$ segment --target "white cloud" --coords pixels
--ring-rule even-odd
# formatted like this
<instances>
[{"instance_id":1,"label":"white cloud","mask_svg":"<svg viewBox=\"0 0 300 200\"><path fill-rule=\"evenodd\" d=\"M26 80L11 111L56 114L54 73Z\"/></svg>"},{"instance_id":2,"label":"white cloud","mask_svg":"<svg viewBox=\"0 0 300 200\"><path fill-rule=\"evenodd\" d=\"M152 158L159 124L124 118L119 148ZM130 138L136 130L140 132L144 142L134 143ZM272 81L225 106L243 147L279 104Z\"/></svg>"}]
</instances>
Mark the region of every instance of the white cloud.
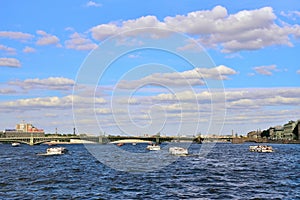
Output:
<instances>
[{"instance_id":1,"label":"white cloud","mask_svg":"<svg viewBox=\"0 0 300 200\"><path fill-rule=\"evenodd\" d=\"M217 6L210 10L202 10L188 13L187 15L179 15L166 17L161 21L154 16L143 16L139 18L125 21L119 24L114 23L102 24L96 26L90 29L93 37L97 40L102 40L117 33L124 32L131 30L139 29L139 31L130 32L131 35L144 33L140 29L147 27L154 27L164 29L168 29L185 33L190 35L197 39L198 42L208 47L215 47L220 46L223 53L230 53L245 50L255 50L274 45L283 45L292 46L292 44L289 37L293 35L299 38L300 34L300 26L298 25L281 24L281 25L276 24L277 17L274 13L272 7L266 7L254 10L245 10L232 14L228 14L226 8L221 6ZM165 37L164 32L154 28L152 33L146 33L151 36L158 38ZM180 49L181 50L191 49L192 47L189 42L188 44ZM130 33L124 33L125 35Z\"/></svg>"},{"instance_id":2,"label":"white cloud","mask_svg":"<svg viewBox=\"0 0 300 200\"><path fill-rule=\"evenodd\" d=\"M260 88L258 89L243 89L228 91L226 92L226 96L227 104L228 108L244 110L255 108L258 109L262 109L262 108L266 109L273 106L280 108L280 106L287 106L285 105L294 106L300 106L300 88Z\"/></svg>"},{"instance_id":3,"label":"white cloud","mask_svg":"<svg viewBox=\"0 0 300 200\"><path fill-rule=\"evenodd\" d=\"M76 30L72 27L67 27L63 30L68 31L74 32Z\"/></svg>"},{"instance_id":4,"label":"white cloud","mask_svg":"<svg viewBox=\"0 0 300 200\"><path fill-rule=\"evenodd\" d=\"M296 70L298 71L295 73L300 74L300 70Z\"/></svg>"},{"instance_id":5,"label":"white cloud","mask_svg":"<svg viewBox=\"0 0 300 200\"><path fill-rule=\"evenodd\" d=\"M20 99L19 99L15 101L2 102L0 105L0 107L8 109L11 108L18 108L18 110L31 109L35 110L43 107L61 107L63 108L67 106L71 106L72 104L72 98L69 96L61 98L57 97L46 97L42 98L40 97L36 98Z\"/></svg>"},{"instance_id":6,"label":"white cloud","mask_svg":"<svg viewBox=\"0 0 300 200\"><path fill-rule=\"evenodd\" d=\"M171 120L173 124L188 123L195 123L198 119L202 122L204 119L208 120L201 128L201 132L205 132L205 128L210 118L214 113L211 106L211 98L214 97L214 109L224 108L225 98L226 102L227 113L225 119L226 119L223 133L231 133L232 128L242 131L243 134L247 132L249 127L252 129L258 129L263 124L272 122L271 126L275 124L279 121L287 121L298 117L294 117L300 115L300 88L242 88L240 89L228 89L224 92L216 91L204 91L198 92L184 91L173 94L167 93L149 97L150 101L144 101L145 97L143 96L135 98L137 103L135 109L141 111L141 113L136 113L134 117L136 119L142 119L142 115L149 114L150 109L152 112L151 106L155 105L159 105L155 110L165 111L165 116L168 121ZM222 118L214 119L213 124L220 123L222 122ZM149 117L144 119L143 120L157 120L154 115ZM195 96L198 101L195 102ZM130 108L134 108L133 104ZM285 110L284 114L281 112Z\"/></svg>"},{"instance_id":7,"label":"white cloud","mask_svg":"<svg viewBox=\"0 0 300 200\"><path fill-rule=\"evenodd\" d=\"M130 97L131 98L124 98L120 97L117 101L118 104L134 105L136 105L142 103L138 101L138 99Z\"/></svg>"},{"instance_id":8,"label":"white cloud","mask_svg":"<svg viewBox=\"0 0 300 200\"><path fill-rule=\"evenodd\" d=\"M51 45L56 45L57 47L61 47L61 45L59 43L59 38L57 36L49 34L44 31L40 30L39 29L36 33L41 36L37 41L36 44L40 46Z\"/></svg>"},{"instance_id":9,"label":"white cloud","mask_svg":"<svg viewBox=\"0 0 300 200\"><path fill-rule=\"evenodd\" d=\"M236 71L223 65L213 68L197 68L190 70L182 72L162 73L155 73L145 77L138 80L123 80L118 84L118 88L125 89L137 88L146 85L169 86L174 86L183 87L188 86L205 85L205 79L224 80L228 79L228 75L233 75L237 73Z\"/></svg>"},{"instance_id":10,"label":"white cloud","mask_svg":"<svg viewBox=\"0 0 300 200\"><path fill-rule=\"evenodd\" d=\"M11 81L10 80L9 85L16 85L22 88L27 90L34 89L38 89L57 90L70 90L72 89L74 84L75 84L74 80L62 77L50 77L46 79L41 79L37 78L33 79L27 79L23 81L18 80L16 81Z\"/></svg>"},{"instance_id":11,"label":"white cloud","mask_svg":"<svg viewBox=\"0 0 300 200\"><path fill-rule=\"evenodd\" d=\"M0 43L0 50L7 52L6 53L11 55L16 54L16 49L9 47L8 47L4 45L1 45Z\"/></svg>"},{"instance_id":12,"label":"white cloud","mask_svg":"<svg viewBox=\"0 0 300 200\"><path fill-rule=\"evenodd\" d=\"M140 58L140 55L138 54L129 54L128 57L129 58L135 59L136 58Z\"/></svg>"},{"instance_id":13,"label":"white cloud","mask_svg":"<svg viewBox=\"0 0 300 200\"><path fill-rule=\"evenodd\" d=\"M32 38L34 38L34 36L30 34L26 33L19 32L7 31L0 31L0 38L2 37L7 38L19 40L24 41L26 41Z\"/></svg>"},{"instance_id":14,"label":"white cloud","mask_svg":"<svg viewBox=\"0 0 300 200\"><path fill-rule=\"evenodd\" d=\"M256 107L285 105L300 105L300 88L267 88L253 89L249 89L228 89L224 91L218 91L214 90L210 91L202 91L198 92L186 91L178 92L174 94L168 93L163 93L156 96L151 97L152 100L156 102L179 102L177 101L185 102L189 102L197 100L200 105L206 104L210 104L213 97L215 103L221 103L226 100L226 102L229 108L234 108L238 107L240 108L247 109L251 106ZM137 102L143 103L143 99L140 100L136 99L136 103Z\"/></svg>"},{"instance_id":15,"label":"white cloud","mask_svg":"<svg viewBox=\"0 0 300 200\"><path fill-rule=\"evenodd\" d=\"M88 3L87 1L86 7L101 7L102 5L102 4L94 2L95 1L89 1Z\"/></svg>"},{"instance_id":16,"label":"white cloud","mask_svg":"<svg viewBox=\"0 0 300 200\"><path fill-rule=\"evenodd\" d=\"M117 33L118 28L117 25L111 23L109 24L102 24L94 27L90 30L92 33L93 38L97 40L102 40Z\"/></svg>"},{"instance_id":17,"label":"white cloud","mask_svg":"<svg viewBox=\"0 0 300 200\"><path fill-rule=\"evenodd\" d=\"M105 104L106 100L102 98L89 98L71 95L67 95L69 96L59 97L57 96L47 97L25 98L12 101L0 102L0 109L5 110L12 112L14 112L26 110L37 110L43 108L63 109L72 111L70 109L72 108L73 102L73 101L80 102L80 103L81 104L77 103L77 107L85 108L92 101L98 104Z\"/></svg>"},{"instance_id":18,"label":"white cloud","mask_svg":"<svg viewBox=\"0 0 300 200\"><path fill-rule=\"evenodd\" d=\"M21 67L21 65L20 61L14 58L0 58L0 68L1 66L10 67L17 67L15 68Z\"/></svg>"},{"instance_id":19,"label":"white cloud","mask_svg":"<svg viewBox=\"0 0 300 200\"><path fill-rule=\"evenodd\" d=\"M164 94L160 94L156 96L152 97L153 100L157 102L161 102L165 101L170 102L183 101L187 102L188 101L192 101L196 99L197 98L197 94L191 91L184 91L182 92L178 92L175 94L166 93Z\"/></svg>"},{"instance_id":20,"label":"white cloud","mask_svg":"<svg viewBox=\"0 0 300 200\"><path fill-rule=\"evenodd\" d=\"M198 73L204 78L207 79L223 80L227 80L228 79L228 75L234 75L238 73L233 69L223 65L220 65L214 68L196 68Z\"/></svg>"},{"instance_id":21,"label":"white cloud","mask_svg":"<svg viewBox=\"0 0 300 200\"><path fill-rule=\"evenodd\" d=\"M300 17L300 11L289 11L287 12L281 11L280 14L281 15L290 19L295 20L299 17Z\"/></svg>"},{"instance_id":22,"label":"white cloud","mask_svg":"<svg viewBox=\"0 0 300 200\"><path fill-rule=\"evenodd\" d=\"M199 78L201 78L198 73L195 77L186 77L186 78L180 73L167 73L163 74L159 73L155 73L155 74L150 75L138 80L133 80L127 81L129 80L124 80L120 81L117 87L121 89L130 89L137 88L141 87L145 85L160 86L179 86L177 87L187 86L204 85L205 83Z\"/></svg>"},{"instance_id":23,"label":"white cloud","mask_svg":"<svg viewBox=\"0 0 300 200\"><path fill-rule=\"evenodd\" d=\"M274 70L275 71L279 71L278 70L276 65L271 65L269 66L260 66L252 68L254 69L256 73L263 75L265 75L269 76L273 75Z\"/></svg>"},{"instance_id":24,"label":"white cloud","mask_svg":"<svg viewBox=\"0 0 300 200\"><path fill-rule=\"evenodd\" d=\"M177 48L178 51L183 51L198 52L203 52L204 50L204 49L197 40L193 39L188 39L187 41L186 39L186 44L183 46Z\"/></svg>"},{"instance_id":25,"label":"white cloud","mask_svg":"<svg viewBox=\"0 0 300 200\"><path fill-rule=\"evenodd\" d=\"M124 35L129 36L134 36L142 33L143 34L147 34L151 37L153 38L157 38L163 36L164 36L165 32L160 30L155 30L149 34L149 30L143 31L143 28L148 27L166 28L165 24L159 21L156 17L157 16L145 16L132 20L123 21L120 27L118 25L114 23L102 24L94 27L89 30L93 33L92 34L93 38L97 40L102 40L117 33L129 31L136 29L140 29L134 32L130 32L124 33Z\"/></svg>"},{"instance_id":26,"label":"white cloud","mask_svg":"<svg viewBox=\"0 0 300 200\"><path fill-rule=\"evenodd\" d=\"M16 93L16 90L8 88L0 88L0 94L12 94Z\"/></svg>"},{"instance_id":27,"label":"white cloud","mask_svg":"<svg viewBox=\"0 0 300 200\"><path fill-rule=\"evenodd\" d=\"M36 51L34 48L26 46L23 50L24 53L32 53Z\"/></svg>"},{"instance_id":28,"label":"white cloud","mask_svg":"<svg viewBox=\"0 0 300 200\"><path fill-rule=\"evenodd\" d=\"M91 50L96 48L97 46L96 44L91 41L91 40L86 38L82 35L79 35L81 34L75 32L69 37L72 39L65 41L66 48L70 49L81 50Z\"/></svg>"},{"instance_id":29,"label":"white cloud","mask_svg":"<svg viewBox=\"0 0 300 200\"><path fill-rule=\"evenodd\" d=\"M225 99L219 97L226 95L227 114L223 133L231 133L232 127L237 131L243 131L240 133L245 133L249 130L261 128L261 124L270 123L267 126L277 125L277 122L286 121L299 118L300 112L300 88L238 88L236 89L228 89L224 92L219 92L202 90L195 93L187 91L184 91L173 94L161 94L154 96L138 96L132 97L132 101L116 101L114 107L103 98L91 98L84 96L75 96L71 95L60 97L55 96L49 97L42 97L13 100L4 102L0 102L0 110L8 115L11 113L23 113L18 116L23 120L22 116L29 115L36 111L34 115L39 119L47 113L59 113L62 120L64 119L61 114L72 113L72 105L74 100L76 103L75 113L82 119L93 122L91 113L96 114L101 125L104 129L113 127L124 126L134 127L133 122L139 126L148 125L166 120L166 124L163 130L164 133L171 135L177 131L171 129L176 125L194 123L202 123L199 130L205 135L205 131L214 112L211 108L211 97L215 96L215 108L218 109ZM221 117L213 120L214 125L221 122ZM61 126L65 123L70 123L64 120ZM195 95L198 101L190 101L195 99ZM43 108L43 112L39 111Z\"/></svg>"}]
</instances>

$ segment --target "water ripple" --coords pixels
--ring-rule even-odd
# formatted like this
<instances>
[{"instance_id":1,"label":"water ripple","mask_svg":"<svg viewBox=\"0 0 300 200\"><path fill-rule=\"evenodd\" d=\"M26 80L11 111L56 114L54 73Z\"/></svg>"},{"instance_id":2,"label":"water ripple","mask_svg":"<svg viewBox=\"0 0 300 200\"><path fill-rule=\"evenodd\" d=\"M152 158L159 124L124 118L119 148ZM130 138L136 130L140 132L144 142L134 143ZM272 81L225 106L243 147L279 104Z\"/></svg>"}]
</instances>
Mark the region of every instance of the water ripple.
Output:
<instances>
[{"instance_id":1,"label":"water ripple","mask_svg":"<svg viewBox=\"0 0 300 200\"><path fill-rule=\"evenodd\" d=\"M45 151L46 145L35 146L31 147L23 145L19 148L13 148L9 145L2 144L0 148L0 167L1 171L0 180L0 199L130 199L300 199L300 158L299 153L300 145L273 145L277 152L269 154L254 153L248 151L249 144L236 145L228 144L217 144L206 157L193 156L189 157L181 157L173 163L160 170L141 173L130 173L117 171L108 167L97 160L81 145L67 145L70 153L62 156L41 157L35 154ZM190 152L196 154L202 145L194 144L190 148ZM136 145L138 152L143 152L146 146ZM134 150L132 146L128 146L131 152ZM160 154L156 159L162 159ZM147 160L140 161L147 164ZM126 145L121 148L126 149Z\"/></svg>"}]
</instances>

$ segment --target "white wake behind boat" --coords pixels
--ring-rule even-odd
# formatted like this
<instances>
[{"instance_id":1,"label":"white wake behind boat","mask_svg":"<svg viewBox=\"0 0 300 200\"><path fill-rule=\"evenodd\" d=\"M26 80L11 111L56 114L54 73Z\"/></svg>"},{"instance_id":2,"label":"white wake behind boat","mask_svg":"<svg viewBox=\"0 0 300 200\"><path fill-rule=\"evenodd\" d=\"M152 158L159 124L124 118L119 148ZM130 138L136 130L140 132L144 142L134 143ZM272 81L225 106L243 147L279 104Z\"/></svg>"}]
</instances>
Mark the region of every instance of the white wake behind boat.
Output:
<instances>
[{"instance_id":1,"label":"white wake behind boat","mask_svg":"<svg viewBox=\"0 0 300 200\"><path fill-rule=\"evenodd\" d=\"M169 149L169 153L173 155L181 156L185 156L188 155L188 149L180 147L170 147Z\"/></svg>"},{"instance_id":2,"label":"white wake behind boat","mask_svg":"<svg viewBox=\"0 0 300 200\"><path fill-rule=\"evenodd\" d=\"M61 155L67 153L68 150L64 147L54 147L52 148L47 148L47 149L46 153L41 153L37 155Z\"/></svg>"},{"instance_id":3,"label":"white wake behind boat","mask_svg":"<svg viewBox=\"0 0 300 200\"><path fill-rule=\"evenodd\" d=\"M11 144L13 147L17 147L21 145L19 144L21 143L15 142Z\"/></svg>"},{"instance_id":4,"label":"white wake behind boat","mask_svg":"<svg viewBox=\"0 0 300 200\"><path fill-rule=\"evenodd\" d=\"M274 152L273 148L271 146L263 145L258 145L254 146L249 146L249 151L254 152L258 152L267 153Z\"/></svg>"}]
</instances>

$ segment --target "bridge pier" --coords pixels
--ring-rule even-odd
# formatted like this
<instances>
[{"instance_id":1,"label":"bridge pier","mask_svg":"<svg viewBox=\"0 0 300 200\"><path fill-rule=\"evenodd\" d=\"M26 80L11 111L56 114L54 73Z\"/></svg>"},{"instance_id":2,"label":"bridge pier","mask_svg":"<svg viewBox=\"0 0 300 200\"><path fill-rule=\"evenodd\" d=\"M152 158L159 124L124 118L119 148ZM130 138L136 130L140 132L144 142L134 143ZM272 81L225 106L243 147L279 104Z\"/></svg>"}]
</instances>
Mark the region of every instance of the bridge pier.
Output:
<instances>
[{"instance_id":1,"label":"bridge pier","mask_svg":"<svg viewBox=\"0 0 300 200\"><path fill-rule=\"evenodd\" d=\"M32 146L34 145L34 139L32 133L31 135L29 145Z\"/></svg>"},{"instance_id":2,"label":"bridge pier","mask_svg":"<svg viewBox=\"0 0 300 200\"><path fill-rule=\"evenodd\" d=\"M156 138L156 144L160 144L160 140L158 135Z\"/></svg>"},{"instance_id":3,"label":"bridge pier","mask_svg":"<svg viewBox=\"0 0 300 200\"><path fill-rule=\"evenodd\" d=\"M101 136L99 136L98 142L99 144L103 144L103 137Z\"/></svg>"}]
</instances>

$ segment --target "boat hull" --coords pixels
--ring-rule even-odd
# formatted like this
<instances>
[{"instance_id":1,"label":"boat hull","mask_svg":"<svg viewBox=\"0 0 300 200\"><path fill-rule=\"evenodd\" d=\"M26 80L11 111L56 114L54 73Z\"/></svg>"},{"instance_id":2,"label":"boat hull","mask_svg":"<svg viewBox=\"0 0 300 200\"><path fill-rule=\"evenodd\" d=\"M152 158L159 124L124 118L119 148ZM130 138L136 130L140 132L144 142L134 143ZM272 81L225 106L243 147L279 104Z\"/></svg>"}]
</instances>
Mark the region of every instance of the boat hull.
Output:
<instances>
[{"instance_id":1,"label":"boat hull","mask_svg":"<svg viewBox=\"0 0 300 200\"><path fill-rule=\"evenodd\" d=\"M170 147L169 149L169 153L173 155L180 156L187 156L188 154L188 150L186 148L178 147Z\"/></svg>"},{"instance_id":2,"label":"boat hull","mask_svg":"<svg viewBox=\"0 0 300 200\"><path fill-rule=\"evenodd\" d=\"M270 146L259 145L257 146L249 146L249 150L250 152L254 152L269 153L274 152L273 148Z\"/></svg>"},{"instance_id":3,"label":"boat hull","mask_svg":"<svg viewBox=\"0 0 300 200\"><path fill-rule=\"evenodd\" d=\"M161 150L160 146L156 145L155 146L151 145L149 145L145 148L148 150L152 151L156 151Z\"/></svg>"},{"instance_id":4,"label":"boat hull","mask_svg":"<svg viewBox=\"0 0 300 200\"><path fill-rule=\"evenodd\" d=\"M46 152L47 153L41 153L37 155L47 156L56 155L61 155L67 153L67 149L63 147L55 147L53 148L48 148Z\"/></svg>"}]
</instances>

